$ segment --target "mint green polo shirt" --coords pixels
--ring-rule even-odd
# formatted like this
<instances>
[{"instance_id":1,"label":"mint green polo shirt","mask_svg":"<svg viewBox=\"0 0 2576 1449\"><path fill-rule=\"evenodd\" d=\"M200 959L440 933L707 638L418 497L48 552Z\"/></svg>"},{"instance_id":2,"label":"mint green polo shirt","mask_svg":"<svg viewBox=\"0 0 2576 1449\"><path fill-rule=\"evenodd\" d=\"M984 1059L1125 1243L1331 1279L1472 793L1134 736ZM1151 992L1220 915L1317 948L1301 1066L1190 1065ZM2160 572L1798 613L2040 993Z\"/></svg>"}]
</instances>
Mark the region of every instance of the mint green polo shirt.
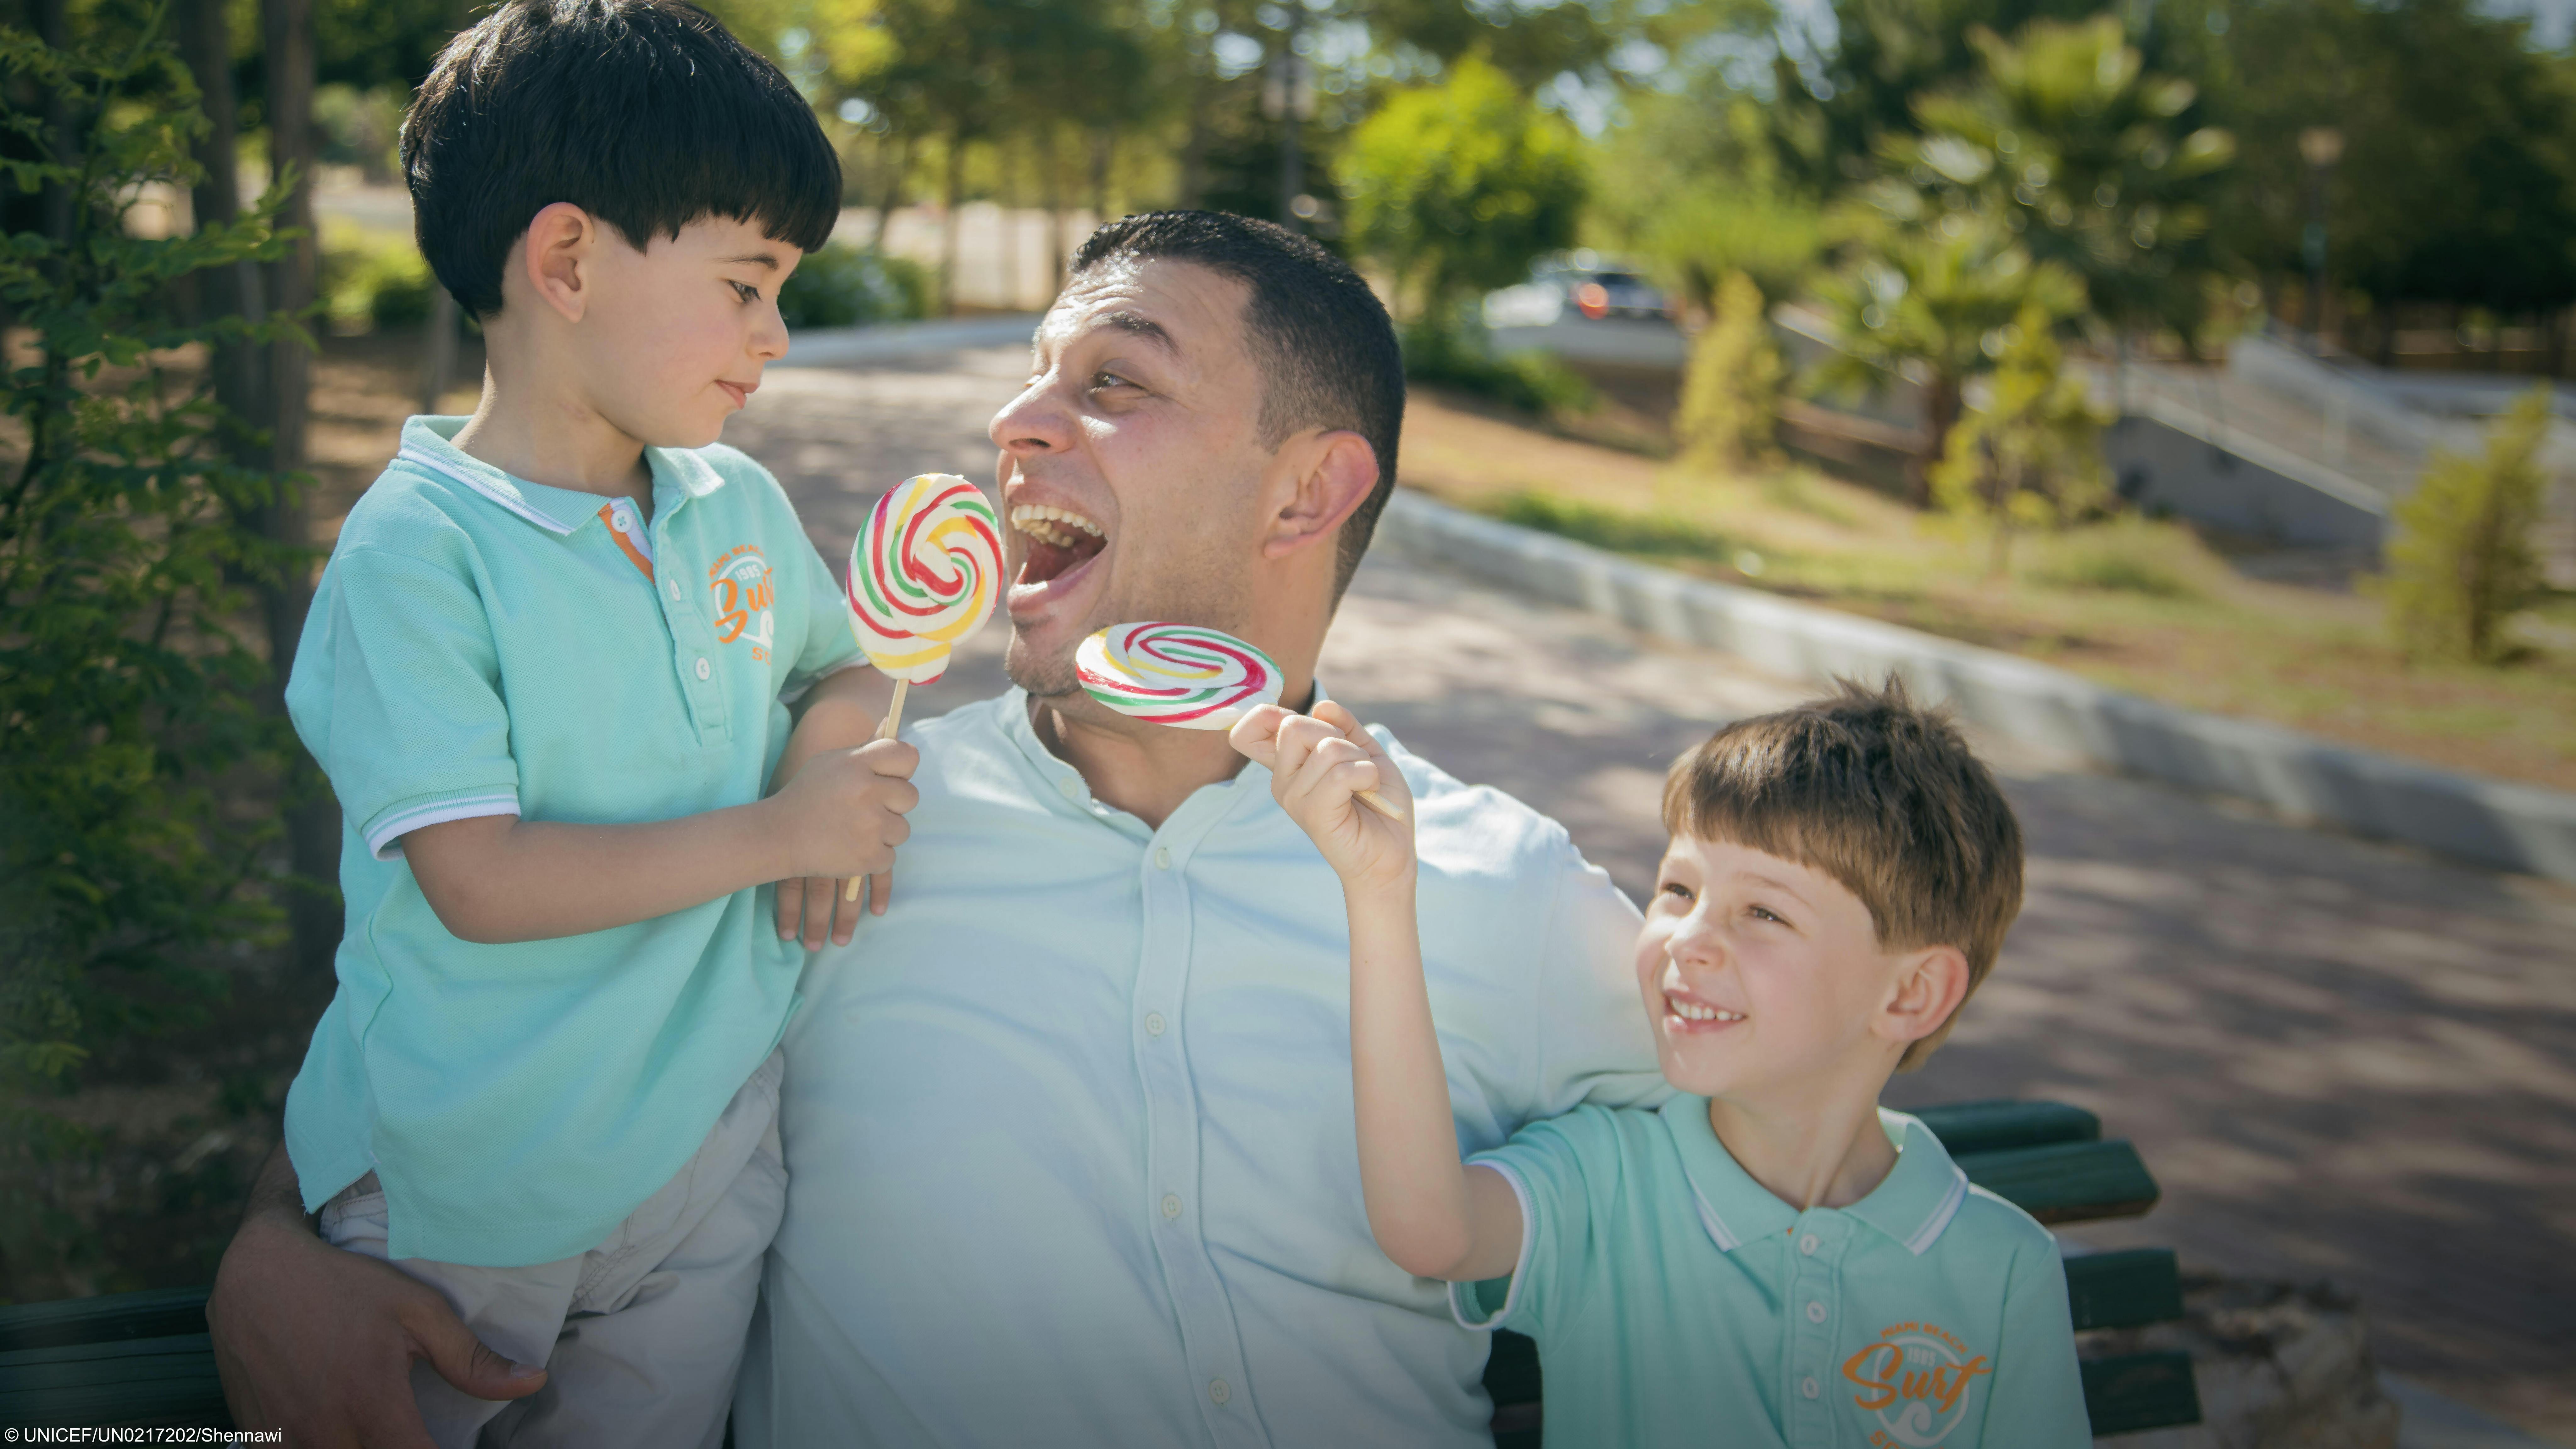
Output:
<instances>
[{"instance_id":1,"label":"mint green polo shirt","mask_svg":"<svg viewBox=\"0 0 2576 1449\"><path fill-rule=\"evenodd\" d=\"M1520 1262L1510 1279L1451 1286L1452 1308L1469 1327L1508 1327L1537 1339L1545 1385L1543 1434L1549 1449L1728 1445L1732 1449L2082 1449L2092 1442L2078 1371L2063 1266L2051 1234L2014 1206L1973 1185L1919 1120L1882 1108L1879 1120L1901 1155L1885 1182L1850 1208L1799 1211L1751 1179L1715 1136L1703 1097L1677 1096L1657 1110L1587 1107L1523 1128L1501 1147L1469 1159L1500 1171L1518 1196L1526 1225Z\"/></svg>"},{"instance_id":2,"label":"mint green polo shirt","mask_svg":"<svg viewBox=\"0 0 2576 1449\"><path fill-rule=\"evenodd\" d=\"M655 502L648 527L630 501L536 485L466 456L450 443L465 418L411 418L398 456L350 511L316 592L286 693L292 721L340 800L346 928L336 959L338 986L286 1101L285 1136L309 1211L372 1169L387 1191L392 1255L496 1267L546 1262L587 1251L684 1165L736 1090L781 1038L804 959L800 946L777 939L763 887L615 929L547 941L483 946L454 938L428 906L400 850L405 831L491 814L569 823L648 823L757 801L790 733L787 700L859 657L833 580L772 476L734 449L646 450Z\"/></svg>"}]
</instances>

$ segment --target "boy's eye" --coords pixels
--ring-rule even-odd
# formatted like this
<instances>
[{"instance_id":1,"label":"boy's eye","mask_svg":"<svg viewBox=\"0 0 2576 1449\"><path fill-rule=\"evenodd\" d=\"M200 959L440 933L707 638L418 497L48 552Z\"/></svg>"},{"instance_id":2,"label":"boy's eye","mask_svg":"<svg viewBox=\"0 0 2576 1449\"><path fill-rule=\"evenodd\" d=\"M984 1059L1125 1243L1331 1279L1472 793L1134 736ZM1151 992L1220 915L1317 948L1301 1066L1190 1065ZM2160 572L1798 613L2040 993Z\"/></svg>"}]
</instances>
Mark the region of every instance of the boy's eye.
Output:
<instances>
[{"instance_id":1,"label":"boy's eye","mask_svg":"<svg viewBox=\"0 0 2576 1449\"><path fill-rule=\"evenodd\" d=\"M738 300L746 303L757 302L760 297L759 288L745 283L728 281L728 285L737 293Z\"/></svg>"},{"instance_id":2,"label":"boy's eye","mask_svg":"<svg viewBox=\"0 0 2576 1449\"><path fill-rule=\"evenodd\" d=\"M1755 905L1748 908L1749 914L1758 920L1786 924L1785 919L1765 907Z\"/></svg>"},{"instance_id":3,"label":"boy's eye","mask_svg":"<svg viewBox=\"0 0 2576 1449\"><path fill-rule=\"evenodd\" d=\"M1691 899L1693 893L1689 887L1679 882L1665 882L1660 889L1662 893L1686 901Z\"/></svg>"}]
</instances>

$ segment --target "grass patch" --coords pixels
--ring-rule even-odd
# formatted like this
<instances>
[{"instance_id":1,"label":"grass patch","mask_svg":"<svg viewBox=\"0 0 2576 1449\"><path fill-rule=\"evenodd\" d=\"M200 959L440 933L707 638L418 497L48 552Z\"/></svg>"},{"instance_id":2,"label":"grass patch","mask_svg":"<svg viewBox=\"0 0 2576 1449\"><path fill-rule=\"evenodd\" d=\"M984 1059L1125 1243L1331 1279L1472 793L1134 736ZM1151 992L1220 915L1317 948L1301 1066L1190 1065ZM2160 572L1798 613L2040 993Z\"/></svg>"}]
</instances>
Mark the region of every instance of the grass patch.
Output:
<instances>
[{"instance_id":1,"label":"grass patch","mask_svg":"<svg viewBox=\"0 0 2576 1449\"><path fill-rule=\"evenodd\" d=\"M2026 574L2035 583L2073 590L2134 594L2163 599L2205 599L2224 587L2225 565L2185 527L2130 515L2036 540Z\"/></svg>"},{"instance_id":2,"label":"grass patch","mask_svg":"<svg viewBox=\"0 0 2576 1449\"><path fill-rule=\"evenodd\" d=\"M2443 766L2576 791L2576 594L2561 592L2518 621L2516 638L2528 645L2509 668L2408 661L2394 644L2379 600L2363 594L2241 577L2183 526L2133 518L2019 541L2011 577L1987 578L1990 539L1980 525L1915 512L1885 495L1817 473L1719 476L1600 447L1417 395L1408 409L1402 477L1407 484L1474 511L1694 574L1753 586L2047 662L2103 683L2188 708L2262 719Z\"/></svg>"}]
</instances>

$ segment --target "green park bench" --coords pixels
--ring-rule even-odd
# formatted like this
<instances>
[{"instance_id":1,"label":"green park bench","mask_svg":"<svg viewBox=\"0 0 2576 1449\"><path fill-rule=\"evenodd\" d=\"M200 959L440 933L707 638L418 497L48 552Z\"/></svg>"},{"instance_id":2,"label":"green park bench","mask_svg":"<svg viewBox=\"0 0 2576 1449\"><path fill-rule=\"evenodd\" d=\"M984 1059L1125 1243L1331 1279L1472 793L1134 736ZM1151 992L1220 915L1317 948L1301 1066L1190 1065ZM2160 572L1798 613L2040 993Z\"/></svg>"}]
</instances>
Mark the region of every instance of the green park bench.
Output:
<instances>
[{"instance_id":1,"label":"green park bench","mask_svg":"<svg viewBox=\"0 0 2576 1449\"><path fill-rule=\"evenodd\" d=\"M0 1308L0 1425L229 1426L203 1316L207 1289L191 1287ZM1927 1108L1917 1114L1942 1140L1971 1181L2014 1202L2045 1224L2142 1215L2159 1197L2155 1183L2129 1142L2102 1139L2097 1116L2057 1103L2001 1101ZM2104 1436L2199 1422L2200 1411L2189 1357L2177 1352L2086 1358L2081 1369L2094 1432ZM2179 1317L2183 1309L2175 1257L2167 1249L2072 1255L2065 1261L2075 1328L2080 1331L2138 1326ZM1518 1334L1498 1332L1484 1381L1496 1404L1494 1423L1497 1449L1539 1449L1541 1371L1534 1343Z\"/></svg>"}]
</instances>

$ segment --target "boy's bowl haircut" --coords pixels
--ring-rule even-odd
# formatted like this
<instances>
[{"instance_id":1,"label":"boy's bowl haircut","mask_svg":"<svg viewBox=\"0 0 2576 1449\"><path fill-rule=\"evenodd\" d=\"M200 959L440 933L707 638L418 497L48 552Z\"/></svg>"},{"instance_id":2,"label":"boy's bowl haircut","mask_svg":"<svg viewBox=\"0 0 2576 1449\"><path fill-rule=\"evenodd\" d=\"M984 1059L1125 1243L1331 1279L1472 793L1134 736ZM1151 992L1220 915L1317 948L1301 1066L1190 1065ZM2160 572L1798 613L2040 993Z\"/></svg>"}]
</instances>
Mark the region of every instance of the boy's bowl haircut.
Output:
<instances>
[{"instance_id":1,"label":"boy's bowl haircut","mask_svg":"<svg viewBox=\"0 0 2576 1449\"><path fill-rule=\"evenodd\" d=\"M539 209L559 201L576 204L637 248L710 215L755 222L772 238L812 253L827 241L839 216L841 167L805 99L775 66L737 41L711 15L680 0L509 0L448 44L418 92L401 129L401 153L423 256L462 307L479 318L499 312L505 259Z\"/></svg>"},{"instance_id":2,"label":"boy's bowl haircut","mask_svg":"<svg viewBox=\"0 0 2576 1449\"><path fill-rule=\"evenodd\" d=\"M1988 974L2022 902L2023 848L2016 819L1997 785L1945 711L1917 707L1892 675L1878 690L1843 679L1834 695L1784 711L1731 723L1674 762L1663 794L1663 824L1676 837L1725 840L1826 872L1867 906L1881 947L1902 950L1945 944L1961 951L1969 969L1969 995ZM1908 1045L1897 1070L1915 1069L1936 1049L1958 1018L1956 1010L1938 1030Z\"/></svg>"}]
</instances>

